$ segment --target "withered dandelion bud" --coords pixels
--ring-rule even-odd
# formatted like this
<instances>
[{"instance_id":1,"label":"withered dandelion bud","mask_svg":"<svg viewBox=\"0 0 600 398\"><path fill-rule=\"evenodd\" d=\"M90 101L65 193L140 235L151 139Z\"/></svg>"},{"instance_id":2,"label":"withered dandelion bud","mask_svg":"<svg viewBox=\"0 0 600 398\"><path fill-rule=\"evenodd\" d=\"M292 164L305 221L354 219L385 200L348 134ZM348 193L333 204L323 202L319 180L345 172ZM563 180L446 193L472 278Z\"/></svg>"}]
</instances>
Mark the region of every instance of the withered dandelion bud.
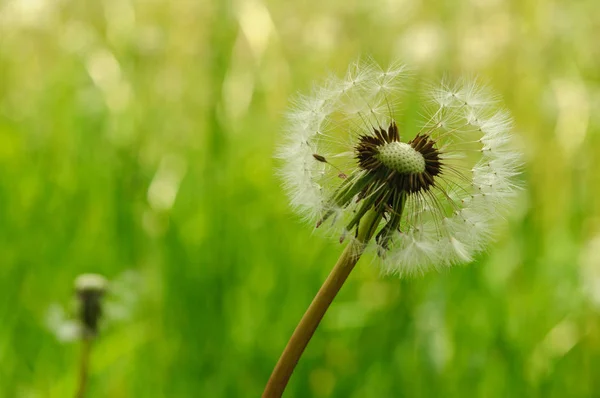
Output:
<instances>
[{"instance_id":1,"label":"withered dandelion bud","mask_svg":"<svg viewBox=\"0 0 600 398\"><path fill-rule=\"evenodd\" d=\"M98 327L99 321L102 315L102 300L108 287L108 281L102 275L96 274L82 274L75 279L75 289L78 300L78 316L81 323L84 338L92 338L96 336L98 332Z\"/></svg>"}]
</instances>

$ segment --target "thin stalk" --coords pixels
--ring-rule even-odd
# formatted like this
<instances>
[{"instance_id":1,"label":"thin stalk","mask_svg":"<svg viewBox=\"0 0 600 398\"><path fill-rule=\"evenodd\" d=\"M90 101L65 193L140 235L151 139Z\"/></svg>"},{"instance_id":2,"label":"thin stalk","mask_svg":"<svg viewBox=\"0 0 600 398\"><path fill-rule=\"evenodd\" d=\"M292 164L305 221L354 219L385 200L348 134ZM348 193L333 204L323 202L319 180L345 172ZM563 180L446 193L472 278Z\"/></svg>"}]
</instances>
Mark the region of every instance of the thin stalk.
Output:
<instances>
[{"instance_id":1,"label":"thin stalk","mask_svg":"<svg viewBox=\"0 0 600 398\"><path fill-rule=\"evenodd\" d=\"M297 326L274 369L263 393L262 398L276 398L281 397L294 370L300 358L321 320L335 297L339 291L362 254L364 250L365 243L371 239L381 219L381 213L370 210L361 220L357 238L347 245L330 273Z\"/></svg>"},{"instance_id":2,"label":"thin stalk","mask_svg":"<svg viewBox=\"0 0 600 398\"><path fill-rule=\"evenodd\" d=\"M88 379L90 357L92 342L93 338L85 336L82 340L82 344L81 351L79 372L78 387L75 398L84 398L86 391Z\"/></svg>"}]
</instances>

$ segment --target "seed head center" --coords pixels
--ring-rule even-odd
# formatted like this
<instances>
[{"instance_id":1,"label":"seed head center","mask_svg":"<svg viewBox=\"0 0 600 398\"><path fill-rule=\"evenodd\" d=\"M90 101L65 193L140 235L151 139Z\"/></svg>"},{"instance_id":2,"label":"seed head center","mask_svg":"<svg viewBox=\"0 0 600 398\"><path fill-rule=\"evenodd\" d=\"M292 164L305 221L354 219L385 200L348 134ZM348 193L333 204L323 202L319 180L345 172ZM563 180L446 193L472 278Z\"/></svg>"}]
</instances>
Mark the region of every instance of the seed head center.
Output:
<instances>
[{"instance_id":1,"label":"seed head center","mask_svg":"<svg viewBox=\"0 0 600 398\"><path fill-rule=\"evenodd\" d=\"M425 171L426 167L426 163L423 155L409 144L395 141L379 146L376 157L382 164L388 168L396 171L401 174L406 174L421 173Z\"/></svg>"}]
</instances>

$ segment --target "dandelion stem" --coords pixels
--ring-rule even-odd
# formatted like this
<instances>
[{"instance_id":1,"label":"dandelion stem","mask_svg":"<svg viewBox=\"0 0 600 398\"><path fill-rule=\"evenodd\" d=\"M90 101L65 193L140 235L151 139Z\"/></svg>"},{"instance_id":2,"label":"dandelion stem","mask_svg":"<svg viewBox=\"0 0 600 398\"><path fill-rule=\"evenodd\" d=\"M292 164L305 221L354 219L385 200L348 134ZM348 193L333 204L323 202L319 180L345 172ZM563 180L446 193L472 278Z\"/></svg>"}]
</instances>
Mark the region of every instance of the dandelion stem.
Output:
<instances>
[{"instance_id":1,"label":"dandelion stem","mask_svg":"<svg viewBox=\"0 0 600 398\"><path fill-rule=\"evenodd\" d=\"M82 340L79 373L78 388L76 393L75 398L84 398L86 390L88 378L89 368L90 355L92 343L93 338L89 337L84 337Z\"/></svg>"},{"instance_id":2,"label":"dandelion stem","mask_svg":"<svg viewBox=\"0 0 600 398\"><path fill-rule=\"evenodd\" d=\"M382 215L372 209L362 218L357 238L347 245L330 273L297 326L274 369L263 393L262 398L276 398L281 397L292 374L300 358L321 320L335 297L341 288L363 252L365 244L373 237Z\"/></svg>"}]
</instances>

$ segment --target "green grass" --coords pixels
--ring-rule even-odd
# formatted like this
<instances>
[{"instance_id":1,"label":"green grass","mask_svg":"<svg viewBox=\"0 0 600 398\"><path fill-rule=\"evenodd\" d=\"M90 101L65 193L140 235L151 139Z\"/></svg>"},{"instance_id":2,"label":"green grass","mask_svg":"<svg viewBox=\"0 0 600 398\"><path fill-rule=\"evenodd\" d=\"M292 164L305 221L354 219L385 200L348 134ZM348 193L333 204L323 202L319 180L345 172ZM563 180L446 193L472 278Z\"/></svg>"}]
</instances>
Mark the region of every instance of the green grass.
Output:
<instances>
[{"instance_id":1,"label":"green grass","mask_svg":"<svg viewBox=\"0 0 600 398\"><path fill-rule=\"evenodd\" d=\"M43 324L50 303L69 303L74 278L82 272L100 272L112 279L127 269L139 273L138 301L128 320L106 326L93 352L89 397L258 397L284 344L343 248L316 235L292 213L275 174L274 149L279 139L288 98L366 53L381 62L400 57L427 79L475 73L500 93L511 112L528 159L523 178L527 188L496 244L473 264L412 280L381 278L367 260L359 264L328 313L290 381L288 397L517 397L590 397L600 390L600 307L589 288L600 275L600 258L585 254L590 241L600 233L600 121L597 110L600 104L600 11L595 1L489 1L426 3L355 0L323 2L245 1L10 1L0 1L0 397L68 397L74 394L79 346L59 343ZM160 176L177 184L175 201L148 192Z\"/></svg>"}]
</instances>

